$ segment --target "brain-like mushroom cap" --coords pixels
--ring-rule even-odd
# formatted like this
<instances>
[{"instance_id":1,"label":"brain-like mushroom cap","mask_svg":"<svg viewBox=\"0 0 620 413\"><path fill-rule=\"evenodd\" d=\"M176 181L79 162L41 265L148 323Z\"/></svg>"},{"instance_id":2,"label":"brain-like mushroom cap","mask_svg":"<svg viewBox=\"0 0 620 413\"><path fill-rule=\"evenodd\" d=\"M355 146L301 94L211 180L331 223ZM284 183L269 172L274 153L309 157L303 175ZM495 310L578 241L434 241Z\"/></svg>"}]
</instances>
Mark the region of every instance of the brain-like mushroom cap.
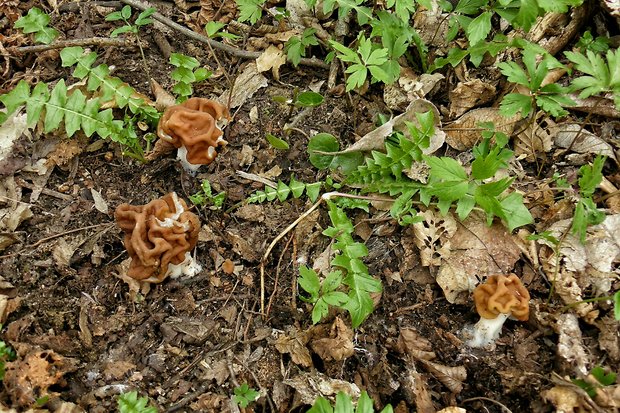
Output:
<instances>
[{"instance_id":1,"label":"brain-like mushroom cap","mask_svg":"<svg viewBox=\"0 0 620 413\"><path fill-rule=\"evenodd\" d=\"M529 317L529 303L530 297L529 293L520 280L516 275L510 274L509 276L501 275L493 275L489 276L486 282L477 286L473 293L475 303L478 314L483 318L490 319L496 318L500 313L509 314L521 321L527 321Z\"/></svg>"},{"instance_id":2,"label":"brain-like mushroom cap","mask_svg":"<svg viewBox=\"0 0 620 413\"><path fill-rule=\"evenodd\" d=\"M186 159L190 164L201 165L211 163L217 154L216 149L220 143L226 143L222 138L223 133L219 124L224 124L229 118L228 110L222 105L214 101L203 98L191 98L181 104L167 108L160 119L157 132L159 137L177 148L184 147L187 151Z\"/></svg>"},{"instance_id":3,"label":"brain-like mushroom cap","mask_svg":"<svg viewBox=\"0 0 620 413\"><path fill-rule=\"evenodd\" d=\"M157 283L161 282L168 276L168 268L170 264L178 265L186 259L186 253L193 249L197 243L200 226L198 217L187 209L186 203L173 192L142 206L135 206L124 204L118 206L115 212L115 217L118 225L125 233L124 244L131 259L131 263L127 275L135 280Z\"/></svg>"}]
</instances>

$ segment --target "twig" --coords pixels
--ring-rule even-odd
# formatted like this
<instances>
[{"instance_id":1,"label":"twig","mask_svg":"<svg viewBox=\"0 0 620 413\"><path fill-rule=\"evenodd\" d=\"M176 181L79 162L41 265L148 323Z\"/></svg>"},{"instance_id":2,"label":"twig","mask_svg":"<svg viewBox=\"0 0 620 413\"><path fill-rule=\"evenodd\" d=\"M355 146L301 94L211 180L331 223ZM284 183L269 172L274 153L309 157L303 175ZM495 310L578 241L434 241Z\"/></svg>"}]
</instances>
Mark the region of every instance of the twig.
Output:
<instances>
[{"instance_id":1,"label":"twig","mask_svg":"<svg viewBox=\"0 0 620 413\"><path fill-rule=\"evenodd\" d=\"M482 400L494 403L500 406L505 412L506 413L512 413L512 411L506 406L498 401L485 397L474 397L472 398L466 399L461 403L464 403L474 401Z\"/></svg>"},{"instance_id":2,"label":"twig","mask_svg":"<svg viewBox=\"0 0 620 413\"><path fill-rule=\"evenodd\" d=\"M281 264L283 258L291 242L294 238L294 235L292 235L287 242L282 251L279 257L276 269L276 274L274 282L274 288L272 293L269 299L267 306L265 317L268 317L270 312L274 297L275 297L277 290L280 272Z\"/></svg>"},{"instance_id":3,"label":"twig","mask_svg":"<svg viewBox=\"0 0 620 413\"><path fill-rule=\"evenodd\" d=\"M49 50L58 49L75 46L111 46L126 47L133 46L133 43L124 38L93 37L89 38L62 40L46 45L37 45L17 47L9 47L7 51L12 54L37 53Z\"/></svg>"},{"instance_id":4,"label":"twig","mask_svg":"<svg viewBox=\"0 0 620 413\"><path fill-rule=\"evenodd\" d=\"M188 37L192 39L209 45L215 49L221 50L236 57L244 59L256 59L263 53L242 50L220 42L199 34L187 28L156 12L151 17L167 26L176 30ZM299 64L325 69L330 67L321 60L314 58L302 58ZM143 11L153 6L146 1L128 0L121 0L121 2L135 8Z\"/></svg>"}]
</instances>

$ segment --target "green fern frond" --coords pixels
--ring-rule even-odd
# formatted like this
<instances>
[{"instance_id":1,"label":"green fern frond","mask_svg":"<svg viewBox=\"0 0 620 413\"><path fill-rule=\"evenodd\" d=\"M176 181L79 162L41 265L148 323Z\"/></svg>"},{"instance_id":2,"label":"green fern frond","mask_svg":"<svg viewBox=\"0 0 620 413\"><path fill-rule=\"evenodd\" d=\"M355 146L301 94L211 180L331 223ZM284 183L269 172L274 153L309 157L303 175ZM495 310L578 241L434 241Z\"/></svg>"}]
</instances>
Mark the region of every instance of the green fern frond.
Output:
<instances>
[{"instance_id":1,"label":"green fern frond","mask_svg":"<svg viewBox=\"0 0 620 413\"><path fill-rule=\"evenodd\" d=\"M292 194L292 198L300 198L305 192L307 197L313 202L317 200L323 184L322 182L317 182L308 184L298 181L292 176L289 184L279 181L276 188L273 188L268 186L263 190L257 191L249 196L246 200L249 203L260 203L277 199L282 202L289 198Z\"/></svg>"}]
</instances>

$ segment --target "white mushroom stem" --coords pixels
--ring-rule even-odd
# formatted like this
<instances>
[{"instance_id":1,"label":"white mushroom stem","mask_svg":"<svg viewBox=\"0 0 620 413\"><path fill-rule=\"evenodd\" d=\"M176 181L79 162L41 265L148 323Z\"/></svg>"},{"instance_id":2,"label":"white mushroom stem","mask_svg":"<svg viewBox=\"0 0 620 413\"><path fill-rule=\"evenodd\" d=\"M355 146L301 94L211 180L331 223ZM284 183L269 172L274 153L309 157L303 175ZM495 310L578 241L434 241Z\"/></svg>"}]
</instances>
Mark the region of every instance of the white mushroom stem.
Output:
<instances>
[{"instance_id":1,"label":"white mushroom stem","mask_svg":"<svg viewBox=\"0 0 620 413\"><path fill-rule=\"evenodd\" d=\"M194 276L199 273L202 269L201 265L191 256L190 252L186 252L184 261L178 264L169 264L166 276L169 276L173 279L183 276L190 278Z\"/></svg>"},{"instance_id":2,"label":"white mushroom stem","mask_svg":"<svg viewBox=\"0 0 620 413\"><path fill-rule=\"evenodd\" d=\"M183 167L190 175L195 176L196 172L202 165L200 164L194 164L190 163L187 159L187 154L188 152L186 146L180 146L177 151L177 157L180 161ZM213 147L209 147L210 151Z\"/></svg>"},{"instance_id":3,"label":"white mushroom stem","mask_svg":"<svg viewBox=\"0 0 620 413\"><path fill-rule=\"evenodd\" d=\"M496 318L492 319L481 318L473 327L467 328L465 332L471 337L466 343L469 347L479 348L487 346L495 341L499 336L504 322L509 318L509 314L500 313Z\"/></svg>"}]
</instances>

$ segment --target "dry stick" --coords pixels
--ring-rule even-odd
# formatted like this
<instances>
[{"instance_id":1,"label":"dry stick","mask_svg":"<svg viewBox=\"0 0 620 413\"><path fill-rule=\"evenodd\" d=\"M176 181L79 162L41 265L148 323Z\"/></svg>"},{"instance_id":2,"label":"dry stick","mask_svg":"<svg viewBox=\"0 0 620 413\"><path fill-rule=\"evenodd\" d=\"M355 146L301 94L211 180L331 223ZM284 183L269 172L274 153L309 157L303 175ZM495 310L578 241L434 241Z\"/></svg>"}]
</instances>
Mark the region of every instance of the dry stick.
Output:
<instances>
[{"instance_id":1,"label":"dry stick","mask_svg":"<svg viewBox=\"0 0 620 413\"><path fill-rule=\"evenodd\" d=\"M265 315L266 318L269 317L270 312L273 301L277 291L281 265L284 255L288 249L289 245L294 238L294 233L289 239L285 245L279 257L276 269L276 276L274 282L274 288L272 293L269 299Z\"/></svg>"},{"instance_id":2,"label":"dry stick","mask_svg":"<svg viewBox=\"0 0 620 413\"><path fill-rule=\"evenodd\" d=\"M157 12L150 16L156 20L194 40L207 44L216 49L218 49L237 57L244 59L256 59L263 53L241 50L199 34L177 23ZM314 58L302 58L299 64L325 69L330 67L321 60ZM152 7L147 1L129 0L121 0L121 2L143 11Z\"/></svg>"},{"instance_id":3,"label":"dry stick","mask_svg":"<svg viewBox=\"0 0 620 413\"><path fill-rule=\"evenodd\" d=\"M464 403L474 401L482 400L494 403L500 406L507 413L512 413L510 409L506 406L498 401L485 397L474 397L465 400L464 399L462 403Z\"/></svg>"},{"instance_id":4,"label":"dry stick","mask_svg":"<svg viewBox=\"0 0 620 413\"><path fill-rule=\"evenodd\" d=\"M6 50L13 54L34 53L74 46L114 46L125 47L134 46L131 42L124 38L92 37L90 38L74 39L58 41L47 45L37 45L18 47L10 47Z\"/></svg>"}]
</instances>

